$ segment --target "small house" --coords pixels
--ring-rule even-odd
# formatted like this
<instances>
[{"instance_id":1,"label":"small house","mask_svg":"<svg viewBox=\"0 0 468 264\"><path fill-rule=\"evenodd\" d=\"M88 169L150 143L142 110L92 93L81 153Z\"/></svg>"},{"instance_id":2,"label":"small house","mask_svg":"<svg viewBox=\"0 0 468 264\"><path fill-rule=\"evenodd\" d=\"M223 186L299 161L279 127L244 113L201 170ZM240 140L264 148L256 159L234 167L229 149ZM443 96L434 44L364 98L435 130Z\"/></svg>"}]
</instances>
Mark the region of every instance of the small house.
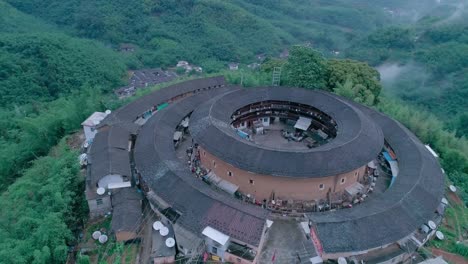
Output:
<instances>
[{"instance_id":1,"label":"small house","mask_svg":"<svg viewBox=\"0 0 468 264\"><path fill-rule=\"evenodd\" d=\"M177 65L175 66L178 67L182 67L184 68L190 65L189 64L187 61L178 61Z\"/></svg>"},{"instance_id":2,"label":"small house","mask_svg":"<svg viewBox=\"0 0 468 264\"><path fill-rule=\"evenodd\" d=\"M289 51L288 49L284 49L280 54L279 57L282 59L287 59L289 56Z\"/></svg>"},{"instance_id":3,"label":"small house","mask_svg":"<svg viewBox=\"0 0 468 264\"><path fill-rule=\"evenodd\" d=\"M239 66L239 63L229 63L228 65L230 70L238 70Z\"/></svg>"},{"instance_id":4,"label":"small house","mask_svg":"<svg viewBox=\"0 0 468 264\"><path fill-rule=\"evenodd\" d=\"M85 136L87 142L91 142L94 138L97 132L97 127L102 120L107 116L107 113L101 112L95 112L90 116L83 122L81 124L83 127L84 132Z\"/></svg>"},{"instance_id":5,"label":"small house","mask_svg":"<svg viewBox=\"0 0 468 264\"><path fill-rule=\"evenodd\" d=\"M120 52L122 52L131 53L135 51L135 46L133 44L127 43L122 43L119 48Z\"/></svg>"},{"instance_id":6,"label":"small house","mask_svg":"<svg viewBox=\"0 0 468 264\"><path fill-rule=\"evenodd\" d=\"M168 222L163 224L164 227L166 227L168 231L167 234L159 230L152 229L152 241L151 256L154 264L160 264L175 263L176 248L175 243L175 237L173 228L171 224Z\"/></svg>"},{"instance_id":7,"label":"small house","mask_svg":"<svg viewBox=\"0 0 468 264\"><path fill-rule=\"evenodd\" d=\"M91 218L103 215L112 209L109 193L113 190L130 187L131 185L131 170L129 152L131 147L130 134L126 129L115 126L110 128L106 128L97 133L89 151L88 159L86 183L86 196Z\"/></svg>"},{"instance_id":8,"label":"small house","mask_svg":"<svg viewBox=\"0 0 468 264\"><path fill-rule=\"evenodd\" d=\"M113 191L111 196L112 200L113 214L111 224L112 231L115 236L117 241L121 242L134 240L139 238L139 232L143 217L142 216L142 195L134 188L121 188Z\"/></svg>"}]
</instances>

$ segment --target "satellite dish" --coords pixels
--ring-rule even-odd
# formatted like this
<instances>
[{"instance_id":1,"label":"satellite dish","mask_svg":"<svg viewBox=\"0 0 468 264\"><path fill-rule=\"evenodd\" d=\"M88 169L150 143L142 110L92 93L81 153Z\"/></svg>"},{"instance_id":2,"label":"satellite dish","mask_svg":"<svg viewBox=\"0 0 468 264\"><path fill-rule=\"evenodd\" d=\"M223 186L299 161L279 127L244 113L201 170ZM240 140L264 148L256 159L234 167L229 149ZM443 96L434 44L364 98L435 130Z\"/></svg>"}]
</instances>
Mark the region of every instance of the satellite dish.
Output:
<instances>
[{"instance_id":1,"label":"satellite dish","mask_svg":"<svg viewBox=\"0 0 468 264\"><path fill-rule=\"evenodd\" d=\"M95 125L99 125L100 121L96 120L93 120L93 124Z\"/></svg>"},{"instance_id":2,"label":"satellite dish","mask_svg":"<svg viewBox=\"0 0 468 264\"><path fill-rule=\"evenodd\" d=\"M93 231L92 238L95 240L99 239L100 235L101 237L101 232L99 231L95 231L94 233Z\"/></svg>"},{"instance_id":3,"label":"satellite dish","mask_svg":"<svg viewBox=\"0 0 468 264\"><path fill-rule=\"evenodd\" d=\"M421 231L426 234L429 233L430 230L428 226L424 224L421 226Z\"/></svg>"},{"instance_id":4,"label":"satellite dish","mask_svg":"<svg viewBox=\"0 0 468 264\"><path fill-rule=\"evenodd\" d=\"M103 195L105 192L105 188L101 187L99 187L96 192L97 192L98 195Z\"/></svg>"},{"instance_id":5,"label":"satellite dish","mask_svg":"<svg viewBox=\"0 0 468 264\"><path fill-rule=\"evenodd\" d=\"M431 220L429 222L428 220L428 225L432 230L433 228L433 230L437 228L436 223Z\"/></svg>"},{"instance_id":6,"label":"satellite dish","mask_svg":"<svg viewBox=\"0 0 468 264\"><path fill-rule=\"evenodd\" d=\"M435 235L436 235L436 237L440 240L444 240L444 238L445 238L443 233L441 231L437 231Z\"/></svg>"},{"instance_id":7,"label":"satellite dish","mask_svg":"<svg viewBox=\"0 0 468 264\"><path fill-rule=\"evenodd\" d=\"M443 203L441 204L448 205L448 200L446 198L442 198L441 202Z\"/></svg>"},{"instance_id":8,"label":"satellite dish","mask_svg":"<svg viewBox=\"0 0 468 264\"><path fill-rule=\"evenodd\" d=\"M165 243L167 247L171 248L175 246L175 242L174 238L170 237L166 239Z\"/></svg>"},{"instance_id":9,"label":"satellite dish","mask_svg":"<svg viewBox=\"0 0 468 264\"><path fill-rule=\"evenodd\" d=\"M159 231L160 235L164 237L165 236L169 234L169 229L167 227L163 226Z\"/></svg>"},{"instance_id":10,"label":"satellite dish","mask_svg":"<svg viewBox=\"0 0 468 264\"><path fill-rule=\"evenodd\" d=\"M108 115L111 113L111 109L110 111L109 109L105 111L105 114Z\"/></svg>"},{"instance_id":11,"label":"satellite dish","mask_svg":"<svg viewBox=\"0 0 468 264\"><path fill-rule=\"evenodd\" d=\"M450 185L449 188L451 192L456 192L457 188L453 185Z\"/></svg>"},{"instance_id":12,"label":"satellite dish","mask_svg":"<svg viewBox=\"0 0 468 264\"><path fill-rule=\"evenodd\" d=\"M99 237L99 242L102 244L106 243L108 240L108 239L107 235L104 235L104 234Z\"/></svg>"},{"instance_id":13,"label":"satellite dish","mask_svg":"<svg viewBox=\"0 0 468 264\"><path fill-rule=\"evenodd\" d=\"M343 257L339 257L338 260L338 264L347 264L347 262L345 258Z\"/></svg>"},{"instance_id":14,"label":"satellite dish","mask_svg":"<svg viewBox=\"0 0 468 264\"><path fill-rule=\"evenodd\" d=\"M159 221L155 221L153 224L153 229L157 231L161 229L163 226L163 224Z\"/></svg>"}]
</instances>

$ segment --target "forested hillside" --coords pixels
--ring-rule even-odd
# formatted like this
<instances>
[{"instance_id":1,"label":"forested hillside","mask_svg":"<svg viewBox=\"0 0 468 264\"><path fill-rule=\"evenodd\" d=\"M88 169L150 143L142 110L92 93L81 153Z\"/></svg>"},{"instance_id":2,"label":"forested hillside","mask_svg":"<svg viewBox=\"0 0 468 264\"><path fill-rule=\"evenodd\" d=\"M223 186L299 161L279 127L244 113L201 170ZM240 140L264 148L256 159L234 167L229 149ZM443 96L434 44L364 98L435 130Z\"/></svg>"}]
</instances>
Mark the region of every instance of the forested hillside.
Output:
<instances>
[{"instance_id":1,"label":"forested hillside","mask_svg":"<svg viewBox=\"0 0 468 264\"><path fill-rule=\"evenodd\" d=\"M468 137L468 102L467 98L468 94L468 18L467 1L454 1L452 4L421 17L411 24L395 25L377 30L355 41L345 52L345 56L368 62L379 69L385 89L388 95L395 96L429 111L447 122L447 127L456 130L458 136Z\"/></svg>"},{"instance_id":2,"label":"forested hillside","mask_svg":"<svg viewBox=\"0 0 468 264\"><path fill-rule=\"evenodd\" d=\"M91 112L112 109L121 104L110 91L126 82L126 69L173 66L178 60L187 60L204 68L205 73L223 73L232 82L247 85L270 85L273 66L283 66L283 84L328 90L379 109L398 119L438 151L450 180L460 187L466 204L468 200L468 143L462 136L468 136L468 28L465 0L418 1L392 0L163 0L0 0L0 202L2 206L0 213L0 263L63 263L67 255L67 250L75 241L75 229L79 227L86 210L83 206L82 178L78 174L76 153L67 148L61 139L80 128L80 124ZM260 52L268 57L259 70L251 70L242 66L253 61ZM122 42L134 44L137 49L132 53L121 53L116 51ZM230 61L243 63L239 72L221 72ZM290 50L290 59L277 59L279 53L286 48ZM383 86L379 81L379 73L366 63L378 68ZM292 45L312 46L315 50Z\"/></svg>"},{"instance_id":3,"label":"forested hillside","mask_svg":"<svg viewBox=\"0 0 468 264\"><path fill-rule=\"evenodd\" d=\"M292 44L309 42L315 47L329 50L344 48L349 41L370 30L380 27L388 20L382 9L360 1L311 1L275 0L271 1L245 0L224 1L220 0L144 1L136 0L120 1L81 1L73 0L69 1L7 0L14 6L23 12L37 16L79 37L93 38L115 45L122 43L133 43L141 47L136 55L145 65L167 66L175 63L177 59L195 61L211 71L216 71L222 64L218 61L252 61L255 54L262 53L277 55L280 50Z\"/></svg>"}]
</instances>

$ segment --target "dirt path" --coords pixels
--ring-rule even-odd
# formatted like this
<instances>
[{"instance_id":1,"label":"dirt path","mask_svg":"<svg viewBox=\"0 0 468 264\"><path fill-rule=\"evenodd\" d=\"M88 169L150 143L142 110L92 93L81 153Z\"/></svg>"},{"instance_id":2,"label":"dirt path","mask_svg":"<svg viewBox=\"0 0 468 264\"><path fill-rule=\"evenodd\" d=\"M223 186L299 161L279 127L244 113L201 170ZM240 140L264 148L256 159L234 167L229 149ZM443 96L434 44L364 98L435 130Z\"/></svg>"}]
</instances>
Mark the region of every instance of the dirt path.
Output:
<instances>
[{"instance_id":1,"label":"dirt path","mask_svg":"<svg viewBox=\"0 0 468 264\"><path fill-rule=\"evenodd\" d=\"M143 227L141 231L142 240L141 243L141 247L139 263L141 264L145 264L150 263L150 259L152 243L152 224L155 220L156 219L155 215L148 204L146 202L145 204L145 208L144 210L145 214L144 216L145 222L142 223Z\"/></svg>"},{"instance_id":2,"label":"dirt path","mask_svg":"<svg viewBox=\"0 0 468 264\"><path fill-rule=\"evenodd\" d=\"M434 256L442 256L446 261L457 264L468 264L468 260L467 260L462 256L447 252L439 249L431 248L431 251Z\"/></svg>"},{"instance_id":3,"label":"dirt path","mask_svg":"<svg viewBox=\"0 0 468 264\"><path fill-rule=\"evenodd\" d=\"M454 214L455 222L456 227L458 236L458 241L463 241L462 231L461 230L460 223L457 212L455 211L457 210L453 210Z\"/></svg>"}]
</instances>

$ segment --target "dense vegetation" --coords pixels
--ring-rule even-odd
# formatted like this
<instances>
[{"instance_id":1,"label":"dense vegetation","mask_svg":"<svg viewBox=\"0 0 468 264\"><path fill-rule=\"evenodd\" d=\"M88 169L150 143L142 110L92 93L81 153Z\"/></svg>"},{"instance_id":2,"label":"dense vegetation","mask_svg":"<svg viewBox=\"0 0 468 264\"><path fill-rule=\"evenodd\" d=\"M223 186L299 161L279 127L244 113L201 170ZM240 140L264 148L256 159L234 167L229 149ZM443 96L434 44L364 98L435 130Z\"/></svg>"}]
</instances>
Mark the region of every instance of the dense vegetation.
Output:
<instances>
[{"instance_id":1,"label":"dense vegetation","mask_svg":"<svg viewBox=\"0 0 468 264\"><path fill-rule=\"evenodd\" d=\"M265 53L268 57L259 70L253 71L245 68L238 72L223 72L229 81L249 86L270 85L273 67L282 67L282 84L328 90L376 108L398 119L438 152L448 177L461 191L464 201L468 204L468 144L465 138L468 134L468 31L466 11L458 9L458 0L447 0L436 6L433 1L378 0L370 1L346 0L183 0L179 1L109 0L0 0L0 205L0 263L62 263L66 258L68 246L74 244L74 230L80 223L85 211L82 207L82 181L78 174L76 153L68 149L63 142L53 148L63 137L79 128L81 122L93 111L111 109L123 103L115 101L110 91L124 82L126 68L153 67L167 67L182 59L203 66L206 72L219 72L229 61L254 62L256 54ZM115 53L121 43L132 43L137 47L134 53ZM290 48L290 59L284 60L275 58L285 48ZM379 84L379 73L367 65L378 66L383 85Z\"/></svg>"},{"instance_id":2,"label":"dense vegetation","mask_svg":"<svg viewBox=\"0 0 468 264\"><path fill-rule=\"evenodd\" d=\"M94 42L75 39L64 35L40 33L41 34L0 34L0 94L0 105L7 107L53 100L77 90L86 85L92 86L100 85L110 92L110 88L119 85L125 69L123 63L118 63L120 59L108 49Z\"/></svg>"},{"instance_id":3,"label":"dense vegetation","mask_svg":"<svg viewBox=\"0 0 468 264\"><path fill-rule=\"evenodd\" d=\"M68 252L68 244L75 239L72 232L81 221L85 210L83 192L76 191L84 188L84 179L78 176L79 166L76 159L78 153L68 150L64 141L56 147L51 155L37 159L30 168L26 170L21 178L9 187L7 191L3 192L0 197L0 205L2 209L0 213L0 257L2 263L65 263Z\"/></svg>"},{"instance_id":4,"label":"dense vegetation","mask_svg":"<svg viewBox=\"0 0 468 264\"><path fill-rule=\"evenodd\" d=\"M360 60L364 60L379 68L382 74L383 83L386 88L387 94L395 96L430 111L438 117L448 121L446 127L457 130L457 135L468 137L467 131L468 87L468 19L463 19L457 20L452 23L440 23L440 19L428 23L425 19L414 25L394 26L376 31L356 42L346 51L346 56Z\"/></svg>"},{"instance_id":5,"label":"dense vegetation","mask_svg":"<svg viewBox=\"0 0 468 264\"><path fill-rule=\"evenodd\" d=\"M163 66L174 65L178 59L193 61L212 71L216 71L223 65L222 61L244 61L253 60L255 54L262 53L277 55L281 49L293 44L308 42L318 48L329 49L342 49L346 43L367 31L379 27L387 21L382 10L366 3L351 2L343 0L328 1L284 0L280 1L238 0L233 1L211 0L194 0L172 1L165 0L149 1L130 0L124 1L86 1L71 0L67 1L45 0L7 0L14 6L26 13L34 15L59 26L77 36L97 39L117 46L121 43L133 43L140 47L135 55L142 64L153 66Z\"/></svg>"}]
</instances>

